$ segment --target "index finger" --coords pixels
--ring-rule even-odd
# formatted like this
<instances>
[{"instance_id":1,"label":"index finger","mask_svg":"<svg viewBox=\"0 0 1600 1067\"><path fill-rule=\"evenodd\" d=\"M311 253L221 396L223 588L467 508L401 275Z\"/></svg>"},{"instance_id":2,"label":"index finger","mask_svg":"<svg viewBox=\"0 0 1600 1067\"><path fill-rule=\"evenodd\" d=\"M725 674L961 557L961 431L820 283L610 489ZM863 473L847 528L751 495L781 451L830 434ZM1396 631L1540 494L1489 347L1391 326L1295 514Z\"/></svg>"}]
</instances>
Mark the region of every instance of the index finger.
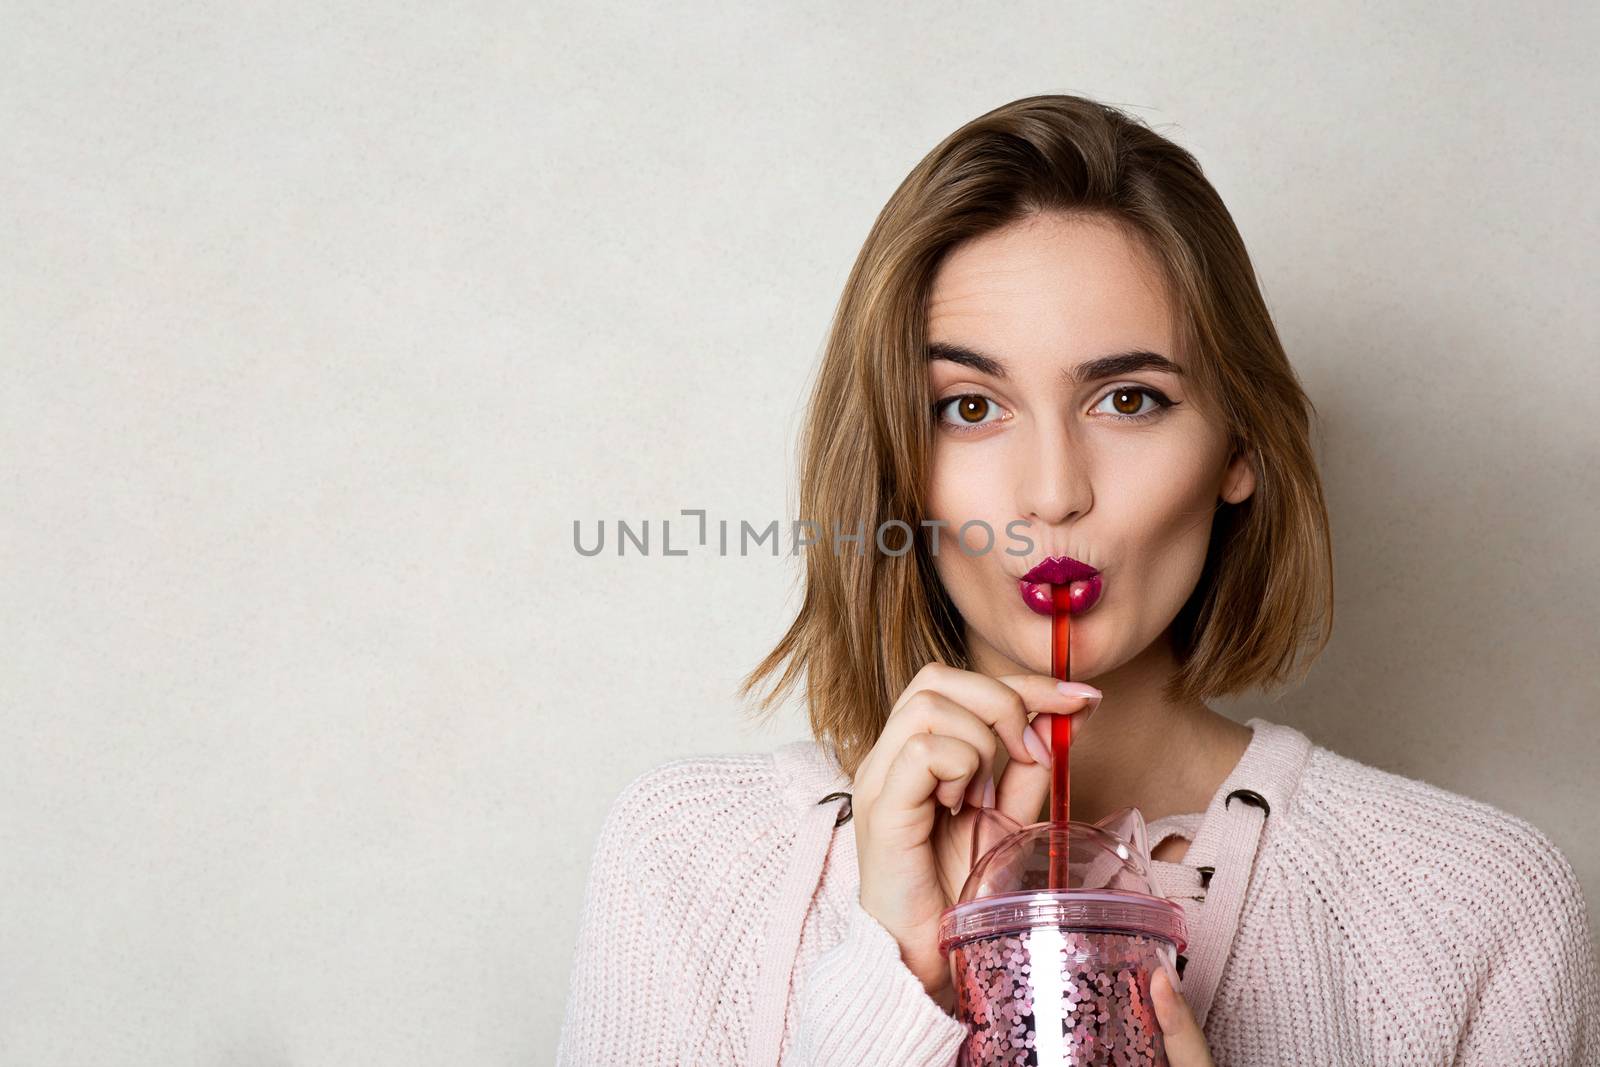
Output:
<instances>
[{"instance_id":1,"label":"index finger","mask_svg":"<svg viewBox=\"0 0 1600 1067\"><path fill-rule=\"evenodd\" d=\"M1024 673L998 676L995 680L1017 691L1027 706L1033 711L1070 714L1093 710L1099 705L1102 695L1099 689L1082 682L1064 681L1045 675Z\"/></svg>"},{"instance_id":2,"label":"index finger","mask_svg":"<svg viewBox=\"0 0 1600 1067\"><path fill-rule=\"evenodd\" d=\"M1022 737L1032 715L1042 712L1069 714L1083 709L1090 694L1099 692L1081 683L1065 683L1076 688L1080 695L1071 695L1058 687L1056 679L1044 675L1018 674L993 677L974 671L964 670L934 661L926 665L905 689L890 712L890 718L902 708L913 693L923 689L931 689L961 704L993 728L1005 745L1009 756L1024 763L1035 762Z\"/></svg>"}]
</instances>

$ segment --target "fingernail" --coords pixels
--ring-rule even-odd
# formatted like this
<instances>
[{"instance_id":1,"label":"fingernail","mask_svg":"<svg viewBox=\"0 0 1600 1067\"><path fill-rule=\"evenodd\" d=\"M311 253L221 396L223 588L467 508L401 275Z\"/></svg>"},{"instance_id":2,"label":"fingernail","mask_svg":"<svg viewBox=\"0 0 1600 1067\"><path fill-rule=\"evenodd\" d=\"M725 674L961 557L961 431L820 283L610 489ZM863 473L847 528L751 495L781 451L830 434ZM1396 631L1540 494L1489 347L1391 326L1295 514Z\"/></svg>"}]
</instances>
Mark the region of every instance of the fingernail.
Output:
<instances>
[{"instance_id":1,"label":"fingernail","mask_svg":"<svg viewBox=\"0 0 1600 1067\"><path fill-rule=\"evenodd\" d=\"M983 787L984 776L980 771L979 775L975 776L969 784L964 795L965 802L975 807L982 807Z\"/></svg>"},{"instance_id":2,"label":"fingernail","mask_svg":"<svg viewBox=\"0 0 1600 1067\"><path fill-rule=\"evenodd\" d=\"M963 799L959 798L956 803L948 808L952 817L958 815L963 803Z\"/></svg>"},{"instance_id":3,"label":"fingernail","mask_svg":"<svg viewBox=\"0 0 1600 1067\"><path fill-rule=\"evenodd\" d=\"M1049 744L1044 738L1041 728L1048 727L1048 715L1040 714L1024 730L1024 743L1027 750L1037 763L1047 766L1051 764L1051 756ZM1045 720L1043 725L1040 720Z\"/></svg>"},{"instance_id":4,"label":"fingernail","mask_svg":"<svg viewBox=\"0 0 1600 1067\"><path fill-rule=\"evenodd\" d=\"M1103 697L1103 693L1095 687L1079 682L1057 681L1057 689L1063 694L1072 697L1086 698L1097 703Z\"/></svg>"},{"instance_id":5,"label":"fingernail","mask_svg":"<svg viewBox=\"0 0 1600 1067\"><path fill-rule=\"evenodd\" d=\"M996 792L995 785L992 779L986 779L984 789L982 806L985 808L994 808L996 797Z\"/></svg>"}]
</instances>

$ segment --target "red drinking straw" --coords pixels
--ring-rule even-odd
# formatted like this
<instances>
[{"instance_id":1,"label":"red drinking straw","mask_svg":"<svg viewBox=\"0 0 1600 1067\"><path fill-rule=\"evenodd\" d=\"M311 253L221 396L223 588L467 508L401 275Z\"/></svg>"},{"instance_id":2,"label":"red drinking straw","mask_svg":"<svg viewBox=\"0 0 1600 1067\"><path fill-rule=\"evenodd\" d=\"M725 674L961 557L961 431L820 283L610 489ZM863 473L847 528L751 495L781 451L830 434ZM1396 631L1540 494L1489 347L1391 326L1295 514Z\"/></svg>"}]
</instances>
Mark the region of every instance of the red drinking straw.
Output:
<instances>
[{"instance_id":1,"label":"red drinking straw","mask_svg":"<svg viewBox=\"0 0 1600 1067\"><path fill-rule=\"evenodd\" d=\"M1050 821L1065 828L1070 819L1069 756L1072 723L1070 715L1053 715L1052 720L1051 752L1052 770L1050 805ZM1060 680L1070 680L1070 583L1052 584L1052 616L1051 675ZM1058 849L1055 835L1051 836L1049 888L1067 888L1068 858L1064 847Z\"/></svg>"}]
</instances>

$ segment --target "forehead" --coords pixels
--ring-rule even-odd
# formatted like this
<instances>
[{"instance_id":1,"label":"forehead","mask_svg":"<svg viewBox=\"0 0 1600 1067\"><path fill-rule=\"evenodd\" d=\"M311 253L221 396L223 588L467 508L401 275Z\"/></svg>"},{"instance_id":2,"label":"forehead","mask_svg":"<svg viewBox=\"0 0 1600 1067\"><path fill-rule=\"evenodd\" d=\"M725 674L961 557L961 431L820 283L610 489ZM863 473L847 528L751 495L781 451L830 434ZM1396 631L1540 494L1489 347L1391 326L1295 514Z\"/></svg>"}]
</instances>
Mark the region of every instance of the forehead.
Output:
<instances>
[{"instance_id":1,"label":"forehead","mask_svg":"<svg viewBox=\"0 0 1600 1067\"><path fill-rule=\"evenodd\" d=\"M1146 248L1104 217L1051 214L1037 215L961 243L946 254L933 279L928 298L927 339L977 343L1010 359L1040 358L1055 363L1072 354L1093 354L1144 346L1182 362L1173 345L1172 304L1157 262Z\"/></svg>"}]
</instances>

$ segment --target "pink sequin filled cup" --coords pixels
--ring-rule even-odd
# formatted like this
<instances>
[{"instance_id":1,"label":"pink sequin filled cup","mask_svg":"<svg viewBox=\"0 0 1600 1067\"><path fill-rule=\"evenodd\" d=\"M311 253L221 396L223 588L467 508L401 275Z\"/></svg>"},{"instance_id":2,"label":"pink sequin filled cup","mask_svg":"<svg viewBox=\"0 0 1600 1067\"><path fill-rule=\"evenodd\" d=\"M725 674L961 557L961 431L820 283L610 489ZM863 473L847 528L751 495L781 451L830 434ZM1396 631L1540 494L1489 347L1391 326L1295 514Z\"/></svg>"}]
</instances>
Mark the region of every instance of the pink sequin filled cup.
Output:
<instances>
[{"instance_id":1,"label":"pink sequin filled cup","mask_svg":"<svg viewBox=\"0 0 1600 1067\"><path fill-rule=\"evenodd\" d=\"M1187 946L1182 908L1152 891L1145 823L1137 808L1124 808L1093 824L1040 822L1024 827L994 809L981 809L974 823L971 855L977 856L959 898L941 917L940 948L949 960L956 996L956 1014L969 1030L956 1062L965 1067L995 1067L999 1065L1167 1067L1163 1043L1150 997L1150 978L1159 967L1175 975L1176 955ZM1051 889L1051 870L1065 887Z\"/></svg>"}]
</instances>

